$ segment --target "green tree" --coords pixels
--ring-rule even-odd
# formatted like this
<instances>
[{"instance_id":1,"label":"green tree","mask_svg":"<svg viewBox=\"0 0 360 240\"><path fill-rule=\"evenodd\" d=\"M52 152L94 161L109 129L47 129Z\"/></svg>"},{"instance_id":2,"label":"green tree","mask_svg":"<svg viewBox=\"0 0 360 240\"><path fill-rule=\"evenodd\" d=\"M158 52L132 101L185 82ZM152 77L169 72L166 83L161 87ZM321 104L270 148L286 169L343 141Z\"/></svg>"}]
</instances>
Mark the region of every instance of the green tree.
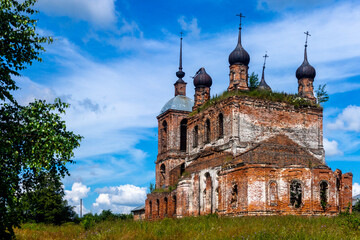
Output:
<instances>
[{"instance_id":1,"label":"green tree","mask_svg":"<svg viewBox=\"0 0 360 240\"><path fill-rule=\"evenodd\" d=\"M30 17L38 11L31 8L37 0L27 0L23 1L9 0L0 0L0 58L0 100L7 100L14 101L10 91L18 89L16 83L12 77L15 76L20 76L19 72L25 68L34 61L41 61L40 53L44 51L43 43L52 42L52 38L41 36L35 31L37 20Z\"/></svg>"},{"instance_id":2,"label":"green tree","mask_svg":"<svg viewBox=\"0 0 360 240\"><path fill-rule=\"evenodd\" d=\"M32 222L54 224L59 225L65 222L73 220L75 218L76 214L71 206L69 206L66 200L63 200L64 195L64 191L60 176L56 173L58 172L54 168L49 171L41 171L39 175L29 179L27 179L27 184L33 187L26 187L32 190L26 191L21 198L21 202L23 205L23 214L25 222Z\"/></svg>"},{"instance_id":3,"label":"green tree","mask_svg":"<svg viewBox=\"0 0 360 240\"><path fill-rule=\"evenodd\" d=\"M326 84L322 85L319 85L317 90L316 91L316 96L318 104L320 104L328 101L329 99L329 97L326 90L325 91Z\"/></svg>"},{"instance_id":4,"label":"green tree","mask_svg":"<svg viewBox=\"0 0 360 240\"><path fill-rule=\"evenodd\" d=\"M82 137L66 130L65 122L61 118L60 114L64 113L68 105L57 98L53 104L46 103L45 101L37 100L27 106L19 106L15 104L2 104L0 108L0 129L1 133L0 142L0 170L1 174L0 179L0 237L7 238L13 235L13 227L20 224L26 205L22 198L25 194L40 188L38 185L43 184L37 180L44 174L50 172L52 176L57 178L64 177L68 172L66 167L66 163L73 163L73 150L78 147Z\"/></svg>"},{"instance_id":5,"label":"green tree","mask_svg":"<svg viewBox=\"0 0 360 240\"><path fill-rule=\"evenodd\" d=\"M252 90L256 89L259 84L259 81L258 74L256 74L253 72L252 72L249 78L249 86L250 90Z\"/></svg>"},{"instance_id":6,"label":"green tree","mask_svg":"<svg viewBox=\"0 0 360 240\"><path fill-rule=\"evenodd\" d=\"M73 163L73 150L78 147L82 137L66 130L66 126L60 115L64 113L68 105L57 99L51 104L41 100L37 100L27 106L20 106L13 97L11 91L18 89L13 76L20 76L20 72L35 61L41 61L40 55L44 50L43 44L53 42L50 37L40 36L36 31L37 20L31 17L37 13L33 7L37 0L0 0L0 101L0 158L0 239L8 239L14 236L13 231L13 226L19 226L26 210L26 205L30 203L24 200L32 192L48 188L40 185L45 183L38 180L44 175L51 173L52 177L59 179L68 174L66 163ZM62 193L54 190L58 197ZM59 204L64 204L57 200L53 200Z\"/></svg>"},{"instance_id":7,"label":"green tree","mask_svg":"<svg viewBox=\"0 0 360 240\"><path fill-rule=\"evenodd\" d=\"M353 211L360 212L360 201L359 198L353 207Z\"/></svg>"}]
</instances>

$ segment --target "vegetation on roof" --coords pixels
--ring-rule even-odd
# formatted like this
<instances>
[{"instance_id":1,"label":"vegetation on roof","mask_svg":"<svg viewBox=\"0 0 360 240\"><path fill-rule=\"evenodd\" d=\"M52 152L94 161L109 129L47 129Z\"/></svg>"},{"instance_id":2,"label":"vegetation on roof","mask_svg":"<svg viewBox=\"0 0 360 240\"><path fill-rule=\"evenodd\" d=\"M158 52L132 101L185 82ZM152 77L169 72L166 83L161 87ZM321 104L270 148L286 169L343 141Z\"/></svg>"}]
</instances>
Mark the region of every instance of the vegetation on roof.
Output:
<instances>
[{"instance_id":1,"label":"vegetation on roof","mask_svg":"<svg viewBox=\"0 0 360 240\"><path fill-rule=\"evenodd\" d=\"M247 96L253 98L266 100L276 102L282 102L287 103L292 105L296 108L311 106L320 107L320 105L312 102L301 97L297 94L290 94L283 92L279 92L263 90L254 89L249 91L225 91L220 95L215 95L208 101L197 109L190 113L190 117L202 111L203 111L209 107L214 105L230 97L235 96Z\"/></svg>"}]
</instances>

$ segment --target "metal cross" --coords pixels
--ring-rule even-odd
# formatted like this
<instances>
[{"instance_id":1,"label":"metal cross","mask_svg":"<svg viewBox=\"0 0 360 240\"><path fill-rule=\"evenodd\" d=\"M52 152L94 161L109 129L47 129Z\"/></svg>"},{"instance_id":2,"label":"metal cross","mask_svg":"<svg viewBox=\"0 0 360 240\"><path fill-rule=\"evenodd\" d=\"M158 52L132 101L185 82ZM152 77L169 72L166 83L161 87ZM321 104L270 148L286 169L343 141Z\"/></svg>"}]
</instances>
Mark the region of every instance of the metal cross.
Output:
<instances>
[{"instance_id":1,"label":"metal cross","mask_svg":"<svg viewBox=\"0 0 360 240\"><path fill-rule=\"evenodd\" d=\"M182 38L183 32L180 32L181 40Z\"/></svg>"},{"instance_id":2,"label":"metal cross","mask_svg":"<svg viewBox=\"0 0 360 240\"><path fill-rule=\"evenodd\" d=\"M270 57L267 55L267 51L266 54L262 57L264 57L264 66L265 68L266 58Z\"/></svg>"},{"instance_id":3,"label":"metal cross","mask_svg":"<svg viewBox=\"0 0 360 240\"><path fill-rule=\"evenodd\" d=\"M245 18L244 14L243 16L242 13L235 15L238 16L240 19L240 28L242 23L242 18Z\"/></svg>"},{"instance_id":4,"label":"metal cross","mask_svg":"<svg viewBox=\"0 0 360 240\"><path fill-rule=\"evenodd\" d=\"M309 34L309 31L307 31L303 33L306 35L306 40L305 44L307 47L308 36L312 36Z\"/></svg>"}]
</instances>

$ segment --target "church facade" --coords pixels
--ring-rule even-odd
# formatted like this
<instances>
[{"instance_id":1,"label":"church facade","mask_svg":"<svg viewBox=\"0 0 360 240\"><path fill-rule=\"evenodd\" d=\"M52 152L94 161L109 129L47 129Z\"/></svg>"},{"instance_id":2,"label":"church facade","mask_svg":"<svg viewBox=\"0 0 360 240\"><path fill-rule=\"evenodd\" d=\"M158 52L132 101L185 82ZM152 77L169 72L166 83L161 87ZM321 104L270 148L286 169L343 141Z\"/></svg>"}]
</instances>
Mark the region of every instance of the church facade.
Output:
<instances>
[{"instance_id":1,"label":"church facade","mask_svg":"<svg viewBox=\"0 0 360 240\"><path fill-rule=\"evenodd\" d=\"M351 208L352 190L352 173L343 173L338 169L333 171L325 164L325 152L323 146L323 109L316 102L313 91L313 83L316 73L315 69L309 64L307 57L307 40L305 45L304 60L296 72L298 83L298 92L297 96L276 93L272 94L271 89L264 78L265 62L260 83L255 90L248 87L248 66L251 58L242 45L240 24L237 46L229 56L230 71L228 89L223 95L215 99L210 99L210 89L213 81L204 68L200 68L194 78L195 93L194 101L186 96L186 84L182 78L186 75L182 70L182 48L180 44L180 64L175 85L175 97L167 102L158 116L158 154L156 162L156 179L155 190L147 196L145 204L145 219L160 219L166 217L180 217L205 215L213 213L230 216L259 215L334 215Z\"/></svg>"}]
</instances>

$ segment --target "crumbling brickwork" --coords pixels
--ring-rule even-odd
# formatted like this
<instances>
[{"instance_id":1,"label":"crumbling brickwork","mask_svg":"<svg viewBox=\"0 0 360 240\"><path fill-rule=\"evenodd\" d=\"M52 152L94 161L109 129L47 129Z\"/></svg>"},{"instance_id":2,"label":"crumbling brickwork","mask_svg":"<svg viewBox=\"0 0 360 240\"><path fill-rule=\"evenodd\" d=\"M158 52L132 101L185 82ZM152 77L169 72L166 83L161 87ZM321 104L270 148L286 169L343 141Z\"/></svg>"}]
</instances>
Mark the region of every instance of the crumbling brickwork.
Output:
<instances>
[{"instance_id":1,"label":"crumbling brickwork","mask_svg":"<svg viewBox=\"0 0 360 240\"><path fill-rule=\"evenodd\" d=\"M340 170L333 171L324 163L324 152L322 142L322 108L316 107L295 108L293 105L243 96L232 96L192 116L187 113L170 110L159 117L159 153L156 165L156 191L147 195L145 216L148 220L166 217L178 217L203 215L214 213L233 216L254 215L284 215L288 214L303 215L335 215L351 206L352 173L343 174ZM187 122L186 147L185 151L180 151L180 122L186 118ZM166 138L161 135L162 121L168 121ZM161 148L163 139L167 140L166 149ZM161 170L161 165L165 165L165 170ZM196 128L197 134L193 136Z\"/></svg>"},{"instance_id":2,"label":"crumbling brickwork","mask_svg":"<svg viewBox=\"0 0 360 240\"><path fill-rule=\"evenodd\" d=\"M325 164L325 153L323 145L323 109L315 104L316 99L313 94L313 84L316 72L307 59L306 41L304 53L304 61L296 72L298 83L298 95L301 101L307 101L307 104L294 104L293 100L284 102L269 100L273 97L253 97L249 95L248 78L248 67L250 56L241 44L241 25L240 24L238 42L236 47L229 56L230 76L228 91L242 91L241 94L225 94L215 100L210 100L210 88L213 80L203 67L194 76L195 95L193 104L189 105L192 100L186 97L185 83L180 79L186 73L182 72L181 57L178 75L179 79L175 85L175 95L178 102L173 106L165 105L158 119L158 156L156 162L156 190L147 195L145 206L145 217L152 220L167 217L199 216L214 213L231 216L256 215L336 215L351 208L352 196L352 173L343 173L338 169L333 171ZM272 91L269 87L255 91ZM266 84L264 78L264 62L262 83Z\"/></svg>"}]
</instances>

